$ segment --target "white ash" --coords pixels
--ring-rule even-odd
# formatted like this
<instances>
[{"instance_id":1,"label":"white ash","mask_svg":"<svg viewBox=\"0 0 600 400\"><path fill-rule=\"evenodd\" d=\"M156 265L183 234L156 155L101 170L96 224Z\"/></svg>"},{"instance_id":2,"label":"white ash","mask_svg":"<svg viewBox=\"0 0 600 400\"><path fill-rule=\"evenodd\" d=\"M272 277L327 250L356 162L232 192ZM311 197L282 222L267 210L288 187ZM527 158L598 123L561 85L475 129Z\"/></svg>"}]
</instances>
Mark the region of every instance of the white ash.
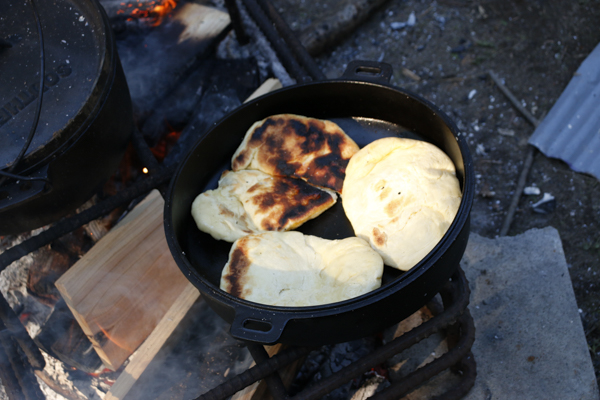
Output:
<instances>
[{"instance_id":1,"label":"white ash","mask_svg":"<svg viewBox=\"0 0 600 400\"><path fill-rule=\"evenodd\" d=\"M51 308L39 302L27 293L27 285L28 274L38 252L37 251L27 255L12 263L0 273L0 291L16 314L27 313L31 314L24 326L32 338L35 337L53 310ZM6 249L16 246L29 237L25 235L21 235L14 237L3 245L2 253ZM34 236L46 229L41 228L32 232L30 236Z\"/></svg>"},{"instance_id":2,"label":"white ash","mask_svg":"<svg viewBox=\"0 0 600 400\"><path fill-rule=\"evenodd\" d=\"M52 312L52 308L41 303L27 293L26 285L29 271L37 257L43 255L45 252L35 251L10 264L7 268L0 273L0 291L16 314L30 313L25 327L31 337L35 337ZM56 384L71 392L91 400L102 400L105 393L98 389L101 385L100 379L96 378L78 382L71 379L63 363L41 351L46 363L44 371ZM0 253L21 243L25 240L42 232L46 228L40 228L28 234L5 238L0 249ZM59 395L38 377L37 381L46 399L57 400L66 400L63 396ZM0 382L0 400L8 399Z\"/></svg>"},{"instance_id":3,"label":"white ash","mask_svg":"<svg viewBox=\"0 0 600 400\"><path fill-rule=\"evenodd\" d=\"M106 394L94 387L99 385L95 382L85 381L80 381L71 379L62 362L53 358L42 351L46 364L44 371L55 383L67 391L74 393L82 398L86 398L90 400L101 400L104 396ZM48 399L62 400L64 397L56 393L38 378L38 382L40 382L40 387ZM98 380L97 378L93 378L92 381Z\"/></svg>"},{"instance_id":4,"label":"white ash","mask_svg":"<svg viewBox=\"0 0 600 400\"><path fill-rule=\"evenodd\" d=\"M529 186L531 187L525 187L523 191L523 194L528 195L537 195L541 194L540 188L533 186Z\"/></svg>"}]
</instances>

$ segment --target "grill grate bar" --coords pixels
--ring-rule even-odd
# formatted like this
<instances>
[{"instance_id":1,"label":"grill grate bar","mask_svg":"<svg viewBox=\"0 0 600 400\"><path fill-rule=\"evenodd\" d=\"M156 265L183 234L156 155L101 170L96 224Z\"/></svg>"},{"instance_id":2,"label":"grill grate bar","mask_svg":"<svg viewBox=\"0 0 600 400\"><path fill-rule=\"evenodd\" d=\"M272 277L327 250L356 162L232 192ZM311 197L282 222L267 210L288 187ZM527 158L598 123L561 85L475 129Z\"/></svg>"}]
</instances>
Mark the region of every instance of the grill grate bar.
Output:
<instances>
[{"instance_id":1,"label":"grill grate bar","mask_svg":"<svg viewBox=\"0 0 600 400\"><path fill-rule=\"evenodd\" d=\"M378 350L348 366L318 383L314 386L303 391L292 399L305 400L318 399L340 386L376 366L383 363L390 358L460 319L466 328L461 331L464 335L461 339L463 345L444 359L444 365L449 364L438 371L434 375L455 364L469 351L474 339L474 328L470 330L472 319L466 309L469 299L469 291L464 272L459 268L453 277L452 281L445 285L443 290L444 296L455 301L444 312L383 346ZM420 379L427 374L418 369L415 373L419 372L418 376L400 382L410 390L430 378ZM397 394L389 397L381 397L381 399L398 399ZM465 351L458 351L465 348Z\"/></svg>"},{"instance_id":2,"label":"grill grate bar","mask_svg":"<svg viewBox=\"0 0 600 400\"><path fill-rule=\"evenodd\" d=\"M359 376L433 334L445 328L451 331L456 330L458 335L455 345L446 353L429 364L420 368L370 399L377 400L394 400L411 391L442 371L452 368L462 375L461 381L436 400L452 400L462 398L474 384L475 376L475 362L470 350L475 337L473 320L467 308L470 293L464 272L459 268L451 280L440 292L446 308L433 318L376 350L368 355L292 397L293 400L314 400L319 399L351 380ZM257 363L255 367L223 383L195 400L223 400L259 380L276 374L279 369L308 354L311 348L291 348L270 358L266 358L254 349L255 344L248 346ZM281 380L275 377L275 384L266 379L270 392L276 400L289 398L281 386Z\"/></svg>"}]
</instances>

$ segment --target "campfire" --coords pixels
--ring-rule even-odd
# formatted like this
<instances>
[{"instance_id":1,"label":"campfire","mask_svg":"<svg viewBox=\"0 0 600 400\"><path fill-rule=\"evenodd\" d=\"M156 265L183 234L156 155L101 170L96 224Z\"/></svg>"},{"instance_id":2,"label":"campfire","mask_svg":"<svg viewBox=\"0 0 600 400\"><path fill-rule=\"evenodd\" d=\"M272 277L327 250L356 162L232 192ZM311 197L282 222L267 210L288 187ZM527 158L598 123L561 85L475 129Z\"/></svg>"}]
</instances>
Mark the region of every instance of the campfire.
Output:
<instances>
[{"instance_id":1,"label":"campfire","mask_svg":"<svg viewBox=\"0 0 600 400\"><path fill-rule=\"evenodd\" d=\"M174 170L192 144L222 117L241 106L246 99L295 82L306 82L324 77L267 1L247 1L242 10L228 3L229 9L184 0L143 1L101 0L111 30L131 99L132 130L113 173L90 198L49 223L1 237L2 293L8 303L0 305L4 336L0 338L4 354L0 353L0 376L8 399L53 398L57 393L68 399L130 399L175 392L187 399L208 393L206 398L261 398L267 390L277 399L285 392L317 399L336 390L372 393L394 373L386 361L425 338L447 332L449 346L442 351L447 355L424 369L406 373L407 380L384 398L396 398L452 366L462 372L468 388L475 375L470 346L473 340L472 323L465 309L469 299L464 276L459 272L428 305L384 337L368 337L349 344L328 345L319 349L277 345L267 347L241 342L229 336L229 326L208 307L193 284L179 270L170 253L163 231L163 197ZM341 372L331 371L321 382L316 377L324 358L336 359ZM250 47L244 47L242 35L255 28ZM91 18L77 14L77 22ZM52 93L48 81L42 90ZM349 354L345 354L349 346L357 347Z\"/></svg>"}]
</instances>

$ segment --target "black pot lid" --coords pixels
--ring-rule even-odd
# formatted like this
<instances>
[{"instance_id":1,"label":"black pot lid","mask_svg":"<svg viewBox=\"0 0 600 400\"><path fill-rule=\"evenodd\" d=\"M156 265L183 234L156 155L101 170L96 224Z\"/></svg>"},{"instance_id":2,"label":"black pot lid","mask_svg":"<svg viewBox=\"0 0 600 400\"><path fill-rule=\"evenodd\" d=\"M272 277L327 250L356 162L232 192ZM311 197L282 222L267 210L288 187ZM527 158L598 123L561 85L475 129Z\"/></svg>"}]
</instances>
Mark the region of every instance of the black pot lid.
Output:
<instances>
[{"instance_id":1,"label":"black pot lid","mask_svg":"<svg viewBox=\"0 0 600 400\"><path fill-rule=\"evenodd\" d=\"M22 171L46 159L57 151L78 132L72 125L83 122L81 113L89 108L89 99L92 94L103 66L106 49L106 33L98 6L95 2L87 0L61 0L45 1L35 0L42 28L45 55L44 92L39 122L35 134L24 159L15 172ZM30 0L7 0L8 4L3 5L0 17L0 112L0 170L11 165L23 147L29 134L37 107L40 76L40 44L36 22Z\"/></svg>"}]
</instances>

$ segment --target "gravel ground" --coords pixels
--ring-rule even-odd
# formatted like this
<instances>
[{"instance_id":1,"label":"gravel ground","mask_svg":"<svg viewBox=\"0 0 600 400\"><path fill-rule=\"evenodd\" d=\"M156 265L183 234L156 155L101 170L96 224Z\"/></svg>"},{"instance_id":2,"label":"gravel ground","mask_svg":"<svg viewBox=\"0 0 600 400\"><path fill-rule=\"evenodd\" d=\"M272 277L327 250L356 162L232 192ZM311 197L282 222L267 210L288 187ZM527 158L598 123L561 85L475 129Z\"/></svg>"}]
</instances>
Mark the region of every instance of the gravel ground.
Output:
<instances>
[{"instance_id":1,"label":"gravel ground","mask_svg":"<svg viewBox=\"0 0 600 400\"><path fill-rule=\"evenodd\" d=\"M468 136L477 178L476 195L472 211L472 231L489 238L499 235L516 187L528 149L527 140L535 129L501 92L488 73L491 69L535 118L542 119L556 101L581 63L600 41L600 0L558 1L487 0L387 1L329 0L317 4L304 0L274 0L274 4L292 28L303 38L336 18L368 3L377 5L368 18L343 39L315 55L318 63L329 79L340 76L349 61L358 59L384 61L394 67L391 84L405 88L431 101L447 113ZM525 185L539 187L540 195L522 195L508 235L516 235L529 229L552 226L560 232L596 373L600 377L600 232L600 183L595 178L572 171L566 164L537 153ZM531 206L549 192L556 200L556 207L547 214L535 213Z\"/></svg>"}]
</instances>

